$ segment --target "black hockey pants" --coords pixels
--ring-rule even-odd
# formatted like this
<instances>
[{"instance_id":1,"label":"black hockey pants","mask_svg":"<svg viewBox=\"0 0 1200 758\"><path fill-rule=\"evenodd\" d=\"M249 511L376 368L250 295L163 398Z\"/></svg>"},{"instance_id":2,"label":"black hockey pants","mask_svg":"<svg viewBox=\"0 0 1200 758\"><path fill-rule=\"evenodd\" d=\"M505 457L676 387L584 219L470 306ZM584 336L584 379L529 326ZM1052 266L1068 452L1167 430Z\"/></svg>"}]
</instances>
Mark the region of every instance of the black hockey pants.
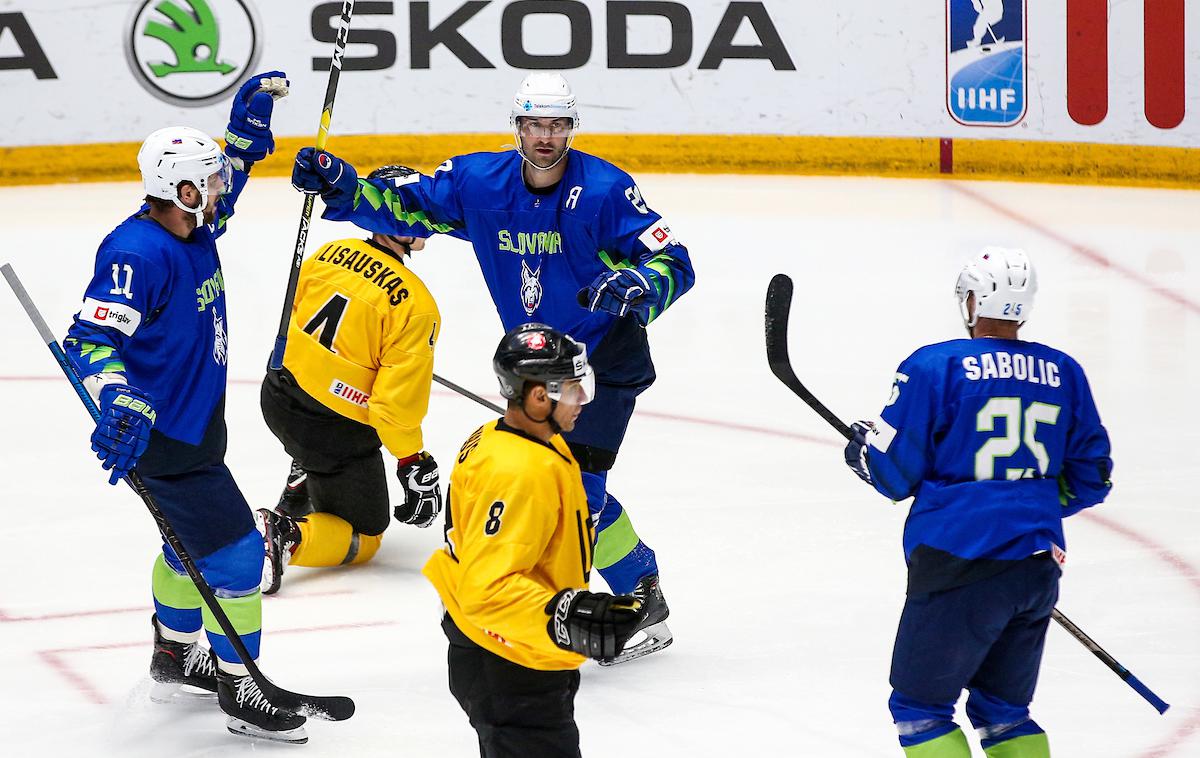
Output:
<instances>
[{"instance_id":1,"label":"black hockey pants","mask_svg":"<svg viewBox=\"0 0 1200 758\"><path fill-rule=\"evenodd\" d=\"M541 671L527 668L506 660L478 646L462 633L447 614L443 617L442 627L449 641L448 657L450 690L468 716L471 724L478 734L481 758L580 758L579 733L574 720L574 699L581 679L578 671Z\"/></svg>"}]
</instances>

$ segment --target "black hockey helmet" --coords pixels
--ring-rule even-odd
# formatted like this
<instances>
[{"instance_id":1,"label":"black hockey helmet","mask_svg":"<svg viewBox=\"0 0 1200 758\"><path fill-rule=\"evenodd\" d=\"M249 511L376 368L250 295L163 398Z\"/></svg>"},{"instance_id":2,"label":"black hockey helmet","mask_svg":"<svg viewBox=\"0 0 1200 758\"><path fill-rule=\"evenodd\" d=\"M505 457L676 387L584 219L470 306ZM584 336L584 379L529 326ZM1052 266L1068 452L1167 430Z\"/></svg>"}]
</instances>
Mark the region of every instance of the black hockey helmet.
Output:
<instances>
[{"instance_id":1,"label":"black hockey helmet","mask_svg":"<svg viewBox=\"0 0 1200 758\"><path fill-rule=\"evenodd\" d=\"M369 180L391 181L404 178L418 173L415 169L399 164L388 164L373 170L368 176ZM412 249L411 243L403 241L401 235L387 234L380 232L375 232L378 236L387 238L395 245L399 246L402 250L402 256L411 255Z\"/></svg>"},{"instance_id":2,"label":"black hockey helmet","mask_svg":"<svg viewBox=\"0 0 1200 758\"><path fill-rule=\"evenodd\" d=\"M371 172L368 176L368 180L384 180L384 181L402 178L416 174L416 170L406 166L398 164L388 164L380 167Z\"/></svg>"},{"instance_id":3,"label":"black hockey helmet","mask_svg":"<svg viewBox=\"0 0 1200 758\"><path fill-rule=\"evenodd\" d=\"M500 384L501 394L508 400L521 400L526 384L532 382L544 384L551 399L556 402L562 399L563 386L576 379L582 395L567 399L574 404L587 404L594 396L594 377L587 358L586 347L566 334L545 324L527 323L511 330L503 337L494 355L493 366Z\"/></svg>"}]
</instances>

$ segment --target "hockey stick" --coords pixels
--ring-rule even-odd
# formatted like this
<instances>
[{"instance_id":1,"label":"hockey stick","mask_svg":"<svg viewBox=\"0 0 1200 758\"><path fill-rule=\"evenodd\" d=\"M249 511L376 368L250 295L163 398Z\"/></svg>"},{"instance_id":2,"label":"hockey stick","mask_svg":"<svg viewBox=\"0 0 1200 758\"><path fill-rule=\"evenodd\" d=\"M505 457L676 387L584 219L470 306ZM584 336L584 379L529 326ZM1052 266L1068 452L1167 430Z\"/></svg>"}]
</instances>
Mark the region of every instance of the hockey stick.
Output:
<instances>
[{"instance_id":1,"label":"hockey stick","mask_svg":"<svg viewBox=\"0 0 1200 758\"><path fill-rule=\"evenodd\" d=\"M854 433L806 388L795 375L788 353L787 337L790 308L794 284L786 274L776 274L771 281L767 292L765 310L765 336L768 362L774 375L797 395L845 438L851 439ZM1078 641L1094 653L1099 659L1148 702L1161 714L1170 707L1087 635L1055 608L1052 612L1052 618Z\"/></svg>"},{"instance_id":2,"label":"hockey stick","mask_svg":"<svg viewBox=\"0 0 1200 758\"><path fill-rule=\"evenodd\" d=\"M273 370L282 369L288 330L302 262L304 256L308 231L316 194L305 193L304 200L278 331L268 367ZM315 146L318 151L323 151L327 143L334 102L353 12L354 0L343 0L340 22L334 45L324 103Z\"/></svg>"},{"instance_id":3,"label":"hockey stick","mask_svg":"<svg viewBox=\"0 0 1200 758\"><path fill-rule=\"evenodd\" d=\"M506 411L502 407L475 394L466 389L435 374L432 379L439 384L499 414L504 415Z\"/></svg>"},{"instance_id":4,"label":"hockey stick","mask_svg":"<svg viewBox=\"0 0 1200 758\"><path fill-rule=\"evenodd\" d=\"M1160 714L1164 714L1170 706L1155 694L1134 675L1117 661L1091 638L1056 608L1052 612L1052 618L1063 628L1088 649L1100 660L1156 709Z\"/></svg>"},{"instance_id":5,"label":"hockey stick","mask_svg":"<svg viewBox=\"0 0 1200 758\"><path fill-rule=\"evenodd\" d=\"M164 541L173 549L214 617L265 698L273 705L283 710L327 720L341 721L350 718L355 710L355 704L350 698L341 696L311 696L285 690L272 683L259 669L211 589L141 478L136 471L130 471L124 480L139 495L157 524ZM33 324L94 421L100 421L100 412L39 311L10 265L5 263L0 270Z\"/></svg>"},{"instance_id":6,"label":"hockey stick","mask_svg":"<svg viewBox=\"0 0 1200 758\"><path fill-rule=\"evenodd\" d=\"M787 339L790 308L794 284L786 274L776 274L771 281L766 296L765 319L765 333L768 361L772 373L816 412L839 433L848 439L853 438L853 432L803 385L794 373L789 357Z\"/></svg>"}]
</instances>

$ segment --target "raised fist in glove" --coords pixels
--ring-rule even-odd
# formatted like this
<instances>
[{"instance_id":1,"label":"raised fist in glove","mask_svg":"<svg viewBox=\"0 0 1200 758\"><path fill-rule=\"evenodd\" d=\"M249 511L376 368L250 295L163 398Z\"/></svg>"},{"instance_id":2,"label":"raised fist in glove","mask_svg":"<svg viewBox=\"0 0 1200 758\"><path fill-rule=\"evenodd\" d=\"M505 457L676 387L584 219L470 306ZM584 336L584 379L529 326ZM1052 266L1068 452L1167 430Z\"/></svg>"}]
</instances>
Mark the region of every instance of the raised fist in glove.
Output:
<instances>
[{"instance_id":1,"label":"raised fist in glove","mask_svg":"<svg viewBox=\"0 0 1200 758\"><path fill-rule=\"evenodd\" d=\"M849 440L844 452L845 462L857 476L867 483L872 485L872 479L869 467L869 448L871 437L878 434L874 422L866 421L857 421L851 427L854 436Z\"/></svg>"},{"instance_id":2,"label":"raised fist in glove","mask_svg":"<svg viewBox=\"0 0 1200 758\"><path fill-rule=\"evenodd\" d=\"M640 268L626 268L601 274L587 287L579 291L577 297L579 304L592 312L603 311L620 317L632 312L643 326L648 323L651 308L657 299L657 292L652 283L655 274Z\"/></svg>"},{"instance_id":3,"label":"raised fist in glove","mask_svg":"<svg viewBox=\"0 0 1200 758\"><path fill-rule=\"evenodd\" d=\"M585 590L565 589L556 594L544 610L550 617L546 631L558 647L598 660L608 660L618 656L647 613L641 601L629 595L616 596L606 593L595 593Z\"/></svg>"},{"instance_id":4,"label":"raised fist in glove","mask_svg":"<svg viewBox=\"0 0 1200 758\"><path fill-rule=\"evenodd\" d=\"M428 453L423 452L398 461L397 475L401 483L405 498L405 502L394 507L394 516L400 522L414 525L420 528L428 527L435 521L442 508L442 496L439 484L439 475L437 463Z\"/></svg>"},{"instance_id":5,"label":"raised fist in glove","mask_svg":"<svg viewBox=\"0 0 1200 758\"><path fill-rule=\"evenodd\" d=\"M332 154L312 147L304 147L297 154L292 176L292 185L296 189L307 194L320 193L326 205L337 207L352 203L358 184L358 176L353 166Z\"/></svg>"},{"instance_id":6,"label":"raised fist in glove","mask_svg":"<svg viewBox=\"0 0 1200 758\"><path fill-rule=\"evenodd\" d=\"M115 484L133 469L149 443L151 430L156 418L151 398L140 390L123 384L113 383L104 386L99 392L99 407L102 415L91 437L91 447L101 461L104 469L112 471L108 483Z\"/></svg>"},{"instance_id":7,"label":"raised fist in glove","mask_svg":"<svg viewBox=\"0 0 1200 758\"><path fill-rule=\"evenodd\" d=\"M226 130L226 155L247 162L261 161L274 150L275 145L270 126L274 101L287 96L289 83L284 72L273 71L253 76L241 86L234 98L229 123Z\"/></svg>"}]
</instances>

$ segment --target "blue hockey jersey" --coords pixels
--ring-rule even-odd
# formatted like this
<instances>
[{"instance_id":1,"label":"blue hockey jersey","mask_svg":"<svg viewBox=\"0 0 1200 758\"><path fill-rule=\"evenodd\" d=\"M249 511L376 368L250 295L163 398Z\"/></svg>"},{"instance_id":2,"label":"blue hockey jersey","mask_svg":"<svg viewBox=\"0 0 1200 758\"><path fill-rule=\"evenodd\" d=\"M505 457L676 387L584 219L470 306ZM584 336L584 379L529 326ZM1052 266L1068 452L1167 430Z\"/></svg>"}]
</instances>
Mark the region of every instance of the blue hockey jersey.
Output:
<instances>
[{"instance_id":1,"label":"blue hockey jersey","mask_svg":"<svg viewBox=\"0 0 1200 758\"><path fill-rule=\"evenodd\" d=\"M351 221L362 228L382 233L421 236L444 232L470 241L505 330L532 321L546 323L568 333L588 347L598 381L616 384L645 384L654 378L644 331L631 315L621 319L603 312L591 313L577 303L576 294L602 273L625 267L639 267L655 289L650 321L657 317L693 285L694 275L687 249L676 241L667 222L647 205L630 175L600 158L572 149L562 181L544 191L533 190L523 181L521 156L514 151L470 154L449 159L430 176L417 174L390 180L361 180L352 204L326 208L323 218Z\"/></svg>"},{"instance_id":2,"label":"blue hockey jersey","mask_svg":"<svg viewBox=\"0 0 1200 758\"><path fill-rule=\"evenodd\" d=\"M1081 366L1065 353L1035 342L985 338L955 340L920 348L898 367L890 399L871 442L868 459L875 489L895 501L915 496L904 530L903 545L910 572L910 591L929 591L963 584L1003 570L1012 561L1065 546L1061 519L1104 500L1110 490L1110 445Z\"/></svg>"},{"instance_id":3,"label":"blue hockey jersey","mask_svg":"<svg viewBox=\"0 0 1200 758\"><path fill-rule=\"evenodd\" d=\"M83 305L64 339L64 349L81 378L100 372L123 372L128 384L146 392L151 398L157 414L154 430L169 439L198 446L223 398L226 386L228 325L226 316L225 287L216 247L248 175L242 171L234 171L232 191L218 200L215 225L196 227L187 239L179 238L149 217L147 205L125 220L103 240L97 252L93 276L85 291Z\"/></svg>"}]
</instances>

